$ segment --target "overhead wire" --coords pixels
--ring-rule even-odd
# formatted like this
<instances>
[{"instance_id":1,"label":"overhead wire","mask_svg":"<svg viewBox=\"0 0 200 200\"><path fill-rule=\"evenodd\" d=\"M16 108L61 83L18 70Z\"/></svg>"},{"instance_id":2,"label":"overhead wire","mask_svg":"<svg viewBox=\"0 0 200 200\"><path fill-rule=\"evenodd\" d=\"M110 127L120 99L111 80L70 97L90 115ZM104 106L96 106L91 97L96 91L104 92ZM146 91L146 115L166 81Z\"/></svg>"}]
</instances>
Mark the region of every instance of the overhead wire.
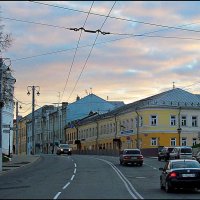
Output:
<instances>
[{"instance_id":1,"label":"overhead wire","mask_svg":"<svg viewBox=\"0 0 200 200\"><path fill-rule=\"evenodd\" d=\"M66 80L64 88L60 99L59 102L62 101L64 93L66 89L67 84L69 79L69 77L71 73L72 68L74 64L75 59L79 45L81 38L82 34L82 30L81 30L77 44L74 55L72 61L69 72L67 78L67 80ZM94 3L94 0L91 5L88 13L83 25L83 27L85 26L89 16Z\"/></svg>"},{"instance_id":2,"label":"overhead wire","mask_svg":"<svg viewBox=\"0 0 200 200\"><path fill-rule=\"evenodd\" d=\"M93 44L87 57L83 67L80 74L79 75L79 76L75 84L73 89L72 90L72 91L69 96L67 101L69 101L70 98L73 93L74 92L79 80L80 80L80 78L85 68L91 54L96 43L97 39L99 35L99 32L98 32L95 39ZM102 29L110 14L116 3L116 1L115 1L109 12L104 21L100 29L100 30Z\"/></svg>"},{"instance_id":3,"label":"overhead wire","mask_svg":"<svg viewBox=\"0 0 200 200\"><path fill-rule=\"evenodd\" d=\"M161 27L166 28L181 30L186 31L196 32L200 32L200 31L191 29L186 29L184 28L171 26L165 25L154 23L153 23L142 21L130 19L119 17L109 16L109 18L114 19L125 21L137 23L153 26ZM65 9L78 12L85 13L85 14L89 12L78 10L79 9L74 9L61 6L59 6L51 4L45 3L34 1L30 1L30 2L43 5L48 6L54 7L56 8ZM104 17L107 15L101 14L90 12L91 15L95 15Z\"/></svg>"},{"instance_id":4,"label":"overhead wire","mask_svg":"<svg viewBox=\"0 0 200 200\"><path fill-rule=\"evenodd\" d=\"M110 40L102 42L96 43L95 46L98 45L113 42L126 39L133 37L139 37L144 36L144 38L147 34L159 32L167 30L169 28L164 28L166 29L161 29L153 31L146 32L141 34L134 35L134 34L127 33L123 34L119 33L112 33L111 31L111 35L126 35L127 37L120 38L112 40ZM68 48L70 49L66 49L54 51L41 54L19 58L14 59L10 60L13 62L28 59L42 56L54 54L63 52L70 51L75 49L77 48ZM174 37L175 40L176 39L180 39L187 40L185 39L194 40L199 40L199 38L190 38L178 37ZM191 23L180 25L178 26L180 27L187 26L197 24L199 24L200 22L193 22L195 23ZM88 45L79 46L78 48L85 48L91 46L92 46L92 44L88 44ZM165 38L168 39L173 39L173 38Z\"/></svg>"}]
</instances>

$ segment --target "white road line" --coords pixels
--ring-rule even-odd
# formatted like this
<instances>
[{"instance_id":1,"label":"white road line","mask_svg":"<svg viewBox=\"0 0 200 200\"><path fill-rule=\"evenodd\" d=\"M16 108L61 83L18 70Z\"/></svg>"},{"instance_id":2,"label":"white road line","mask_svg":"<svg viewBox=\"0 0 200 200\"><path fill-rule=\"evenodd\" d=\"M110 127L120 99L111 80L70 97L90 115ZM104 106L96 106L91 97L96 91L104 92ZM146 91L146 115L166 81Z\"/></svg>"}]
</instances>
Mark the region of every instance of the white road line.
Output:
<instances>
[{"instance_id":1,"label":"white road line","mask_svg":"<svg viewBox=\"0 0 200 200\"><path fill-rule=\"evenodd\" d=\"M64 190L65 189L70 185L70 182L68 182L62 189Z\"/></svg>"},{"instance_id":2,"label":"white road line","mask_svg":"<svg viewBox=\"0 0 200 200\"><path fill-rule=\"evenodd\" d=\"M145 163L144 162L145 165L152 168L156 170L158 170L158 169L152 166Z\"/></svg>"},{"instance_id":3,"label":"white road line","mask_svg":"<svg viewBox=\"0 0 200 200\"><path fill-rule=\"evenodd\" d=\"M57 199L58 197L61 193L62 192L58 192L53 199Z\"/></svg>"},{"instance_id":4,"label":"white road line","mask_svg":"<svg viewBox=\"0 0 200 200\"><path fill-rule=\"evenodd\" d=\"M74 174L71 178L71 181L74 179L75 175Z\"/></svg>"},{"instance_id":5,"label":"white road line","mask_svg":"<svg viewBox=\"0 0 200 200\"><path fill-rule=\"evenodd\" d=\"M75 164L77 163L74 163L75 169L77 165Z\"/></svg>"},{"instance_id":6,"label":"white road line","mask_svg":"<svg viewBox=\"0 0 200 200\"><path fill-rule=\"evenodd\" d=\"M74 170L74 175L76 172L76 167Z\"/></svg>"},{"instance_id":7,"label":"white road line","mask_svg":"<svg viewBox=\"0 0 200 200\"><path fill-rule=\"evenodd\" d=\"M95 158L96 159L100 160L107 163L108 164L112 167L119 177L123 182L130 195L135 199L138 199L138 196L141 200L142 199L144 198L139 194L128 180L116 166L112 163L106 160ZM132 192L131 190L132 188Z\"/></svg>"}]
</instances>

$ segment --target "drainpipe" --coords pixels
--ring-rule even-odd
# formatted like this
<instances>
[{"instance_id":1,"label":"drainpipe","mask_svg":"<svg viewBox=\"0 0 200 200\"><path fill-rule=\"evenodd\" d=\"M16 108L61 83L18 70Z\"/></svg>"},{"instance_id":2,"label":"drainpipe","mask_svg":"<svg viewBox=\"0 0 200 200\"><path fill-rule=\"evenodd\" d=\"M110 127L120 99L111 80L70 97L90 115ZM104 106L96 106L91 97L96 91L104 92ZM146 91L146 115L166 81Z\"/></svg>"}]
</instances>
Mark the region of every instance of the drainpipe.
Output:
<instances>
[{"instance_id":1,"label":"drainpipe","mask_svg":"<svg viewBox=\"0 0 200 200\"><path fill-rule=\"evenodd\" d=\"M137 115L137 122L136 126L137 134L137 147L139 150L139 113L137 111L137 107L135 111Z\"/></svg>"},{"instance_id":2,"label":"drainpipe","mask_svg":"<svg viewBox=\"0 0 200 200\"><path fill-rule=\"evenodd\" d=\"M96 144L96 150L98 150L98 145L99 131L99 126L98 119L95 121L97 125L97 131Z\"/></svg>"},{"instance_id":3,"label":"drainpipe","mask_svg":"<svg viewBox=\"0 0 200 200\"><path fill-rule=\"evenodd\" d=\"M180 126L180 117L181 107L179 107L178 120L178 129L177 129L179 141L179 146L181 146L181 132L182 130Z\"/></svg>"}]
</instances>

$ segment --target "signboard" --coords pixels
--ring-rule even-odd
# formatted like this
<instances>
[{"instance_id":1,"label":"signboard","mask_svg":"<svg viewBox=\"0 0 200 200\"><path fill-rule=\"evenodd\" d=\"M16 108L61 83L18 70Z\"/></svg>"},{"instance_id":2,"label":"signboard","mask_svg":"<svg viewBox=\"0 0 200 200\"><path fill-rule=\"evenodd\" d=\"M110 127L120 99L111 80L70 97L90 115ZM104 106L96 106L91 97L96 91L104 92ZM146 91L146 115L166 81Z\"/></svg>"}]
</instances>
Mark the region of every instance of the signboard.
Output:
<instances>
[{"instance_id":1,"label":"signboard","mask_svg":"<svg viewBox=\"0 0 200 200\"><path fill-rule=\"evenodd\" d=\"M134 134L133 129L129 130L121 131L120 133L121 135L125 135Z\"/></svg>"}]
</instances>

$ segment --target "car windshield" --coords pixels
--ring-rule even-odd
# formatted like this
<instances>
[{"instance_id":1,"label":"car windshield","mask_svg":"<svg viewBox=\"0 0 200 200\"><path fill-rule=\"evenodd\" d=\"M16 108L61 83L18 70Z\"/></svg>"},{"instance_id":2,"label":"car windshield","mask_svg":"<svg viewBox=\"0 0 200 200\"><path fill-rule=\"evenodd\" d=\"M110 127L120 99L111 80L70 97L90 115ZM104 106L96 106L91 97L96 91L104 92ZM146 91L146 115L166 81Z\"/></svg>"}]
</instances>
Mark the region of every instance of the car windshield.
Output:
<instances>
[{"instance_id":1,"label":"car windshield","mask_svg":"<svg viewBox=\"0 0 200 200\"><path fill-rule=\"evenodd\" d=\"M60 148L69 148L69 145L67 144L60 144Z\"/></svg>"},{"instance_id":2,"label":"car windshield","mask_svg":"<svg viewBox=\"0 0 200 200\"><path fill-rule=\"evenodd\" d=\"M181 153L192 153L192 149L188 148L182 148L181 151Z\"/></svg>"},{"instance_id":3,"label":"car windshield","mask_svg":"<svg viewBox=\"0 0 200 200\"><path fill-rule=\"evenodd\" d=\"M140 154L140 151L138 150L126 150L125 149L124 154Z\"/></svg>"},{"instance_id":4,"label":"car windshield","mask_svg":"<svg viewBox=\"0 0 200 200\"><path fill-rule=\"evenodd\" d=\"M179 168L200 168L200 164L198 162L190 161L179 161L177 162L173 162L171 167L172 169Z\"/></svg>"}]
</instances>

